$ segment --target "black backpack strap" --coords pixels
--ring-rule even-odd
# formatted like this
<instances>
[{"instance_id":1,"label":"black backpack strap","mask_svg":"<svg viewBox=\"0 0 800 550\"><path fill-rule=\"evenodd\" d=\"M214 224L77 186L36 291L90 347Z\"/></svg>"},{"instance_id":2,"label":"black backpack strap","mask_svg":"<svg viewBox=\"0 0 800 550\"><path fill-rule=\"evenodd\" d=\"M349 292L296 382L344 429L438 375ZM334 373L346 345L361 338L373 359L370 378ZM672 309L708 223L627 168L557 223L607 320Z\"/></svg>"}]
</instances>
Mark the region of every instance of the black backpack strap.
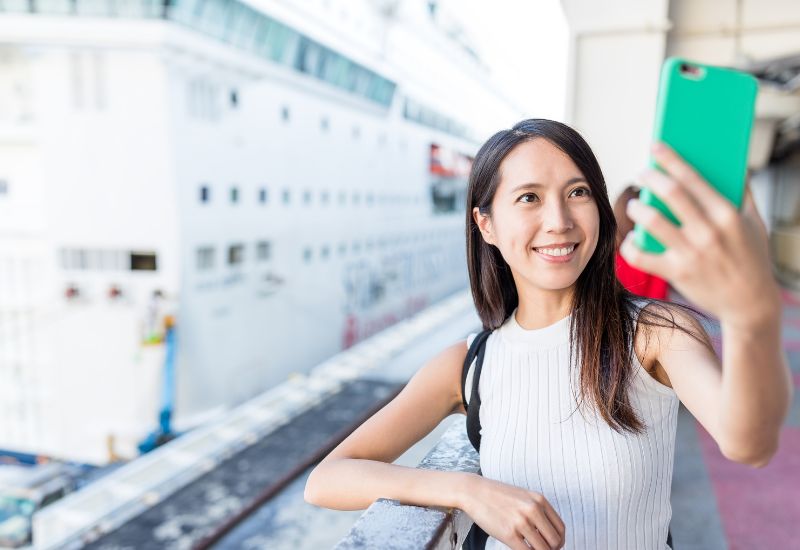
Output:
<instances>
[{"instance_id":1,"label":"black backpack strap","mask_svg":"<svg viewBox=\"0 0 800 550\"><path fill-rule=\"evenodd\" d=\"M480 335L481 337L482 332L476 334L476 336L473 340L468 349L462 369L461 382L461 389L462 403L465 410L468 410L468 403L466 397L466 392L465 390L469 369L473 361L475 360L481 340Z\"/></svg>"},{"instance_id":2,"label":"black backpack strap","mask_svg":"<svg viewBox=\"0 0 800 550\"><path fill-rule=\"evenodd\" d=\"M467 434L476 451L479 451L480 443L480 426L479 411L481 402L478 389L480 377L485 351L485 344L492 331L487 329L480 332L473 341L469 349L463 366L461 382L462 402L467 413ZM466 382L471 363L477 359L472 379L472 388L466 388ZM470 391L469 405L467 402L466 395L466 391Z\"/></svg>"}]
</instances>

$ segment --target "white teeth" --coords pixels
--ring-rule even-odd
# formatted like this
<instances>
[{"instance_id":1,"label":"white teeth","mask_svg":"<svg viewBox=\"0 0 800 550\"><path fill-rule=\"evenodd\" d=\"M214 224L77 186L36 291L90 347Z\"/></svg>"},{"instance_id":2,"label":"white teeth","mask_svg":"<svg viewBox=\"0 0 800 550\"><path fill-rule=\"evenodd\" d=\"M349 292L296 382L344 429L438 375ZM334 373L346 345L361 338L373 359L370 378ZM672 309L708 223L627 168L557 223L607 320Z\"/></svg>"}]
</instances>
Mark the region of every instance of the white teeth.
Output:
<instances>
[{"instance_id":1,"label":"white teeth","mask_svg":"<svg viewBox=\"0 0 800 550\"><path fill-rule=\"evenodd\" d=\"M539 252L551 256L562 256L570 254L574 250L575 244L567 248L540 248L534 249Z\"/></svg>"}]
</instances>

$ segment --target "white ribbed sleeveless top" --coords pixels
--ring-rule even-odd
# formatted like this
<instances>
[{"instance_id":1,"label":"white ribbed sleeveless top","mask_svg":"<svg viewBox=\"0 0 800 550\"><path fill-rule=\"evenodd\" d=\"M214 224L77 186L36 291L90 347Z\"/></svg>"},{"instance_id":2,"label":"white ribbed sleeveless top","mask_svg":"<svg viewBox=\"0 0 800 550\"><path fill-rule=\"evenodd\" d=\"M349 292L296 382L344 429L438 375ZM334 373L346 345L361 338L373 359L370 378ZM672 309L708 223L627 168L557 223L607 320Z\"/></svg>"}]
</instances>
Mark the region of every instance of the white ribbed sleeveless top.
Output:
<instances>
[{"instance_id":1,"label":"white ribbed sleeveless top","mask_svg":"<svg viewBox=\"0 0 800 550\"><path fill-rule=\"evenodd\" d=\"M531 330L524 329L515 321L516 308L506 322L488 337L479 387L481 435L480 463L482 476L541 493L556 510L566 525L566 549L648 550L670 548L666 543L671 513L670 496L679 401L674 390L656 381L644 370L634 352L633 365L635 373L630 390L631 403L646 425L646 432L638 436L618 434L587 406L576 411L578 368L569 369L569 326L571 315L547 327ZM486 550L509 548L490 536ZM467 398L471 387L473 363L467 381ZM476 334L468 335L469 346Z\"/></svg>"}]
</instances>

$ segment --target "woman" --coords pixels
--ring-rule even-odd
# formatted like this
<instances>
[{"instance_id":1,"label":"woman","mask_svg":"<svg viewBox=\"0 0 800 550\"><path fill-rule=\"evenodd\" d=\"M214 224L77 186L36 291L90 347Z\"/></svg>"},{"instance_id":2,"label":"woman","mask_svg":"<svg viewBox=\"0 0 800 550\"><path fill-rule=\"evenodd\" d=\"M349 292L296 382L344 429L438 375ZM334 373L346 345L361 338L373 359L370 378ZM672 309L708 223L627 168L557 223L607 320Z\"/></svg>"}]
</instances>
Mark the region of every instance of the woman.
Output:
<instances>
[{"instance_id":1,"label":"woman","mask_svg":"<svg viewBox=\"0 0 800 550\"><path fill-rule=\"evenodd\" d=\"M628 212L668 248L658 257L638 250L627 236L620 249L627 262L668 279L684 296L722 320L724 364L714 354L705 331L688 308L674 304L640 302L621 287L614 274L615 223L601 171L587 143L567 125L533 118L494 135L480 148L472 168L468 190L467 255L472 295L484 328L495 329L488 340L481 381L481 476L458 472L427 471L389 464L452 413L464 413L459 383L468 343L463 340L443 350L419 371L396 398L356 430L317 466L306 483L306 501L333 509L363 509L381 496L405 503L461 508L490 535L486 548L664 548L670 515L669 496L678 399L686 405L731 460L755 466L765 465L777 449L779 430L792 396L788 368L780 349L780 297L768 265L765 230L749 198L741 215L667 147L655 147L654 156L669 176L650 169L640 177L683 222L678 228L649 207L632 200Z\"/></svg>"},{"instance_id":2,"label":"woman","mask_svg":"<svg viewBox=\"0 0 800 550\"><path fill-rule=\"evenodd\" d=\"M628 264L618 251L615 255L616 271L617 277L625 289L637 295L666 301L668 293L668 285L666 281L657 276L638 269ZM632 199L639 197L639 188L629 184L620 194L614 204L613 211L617 223L616 240L618 248L627 233L633 229L634 223L627 214L627 203Z\"/></svg>"}]
</instances>

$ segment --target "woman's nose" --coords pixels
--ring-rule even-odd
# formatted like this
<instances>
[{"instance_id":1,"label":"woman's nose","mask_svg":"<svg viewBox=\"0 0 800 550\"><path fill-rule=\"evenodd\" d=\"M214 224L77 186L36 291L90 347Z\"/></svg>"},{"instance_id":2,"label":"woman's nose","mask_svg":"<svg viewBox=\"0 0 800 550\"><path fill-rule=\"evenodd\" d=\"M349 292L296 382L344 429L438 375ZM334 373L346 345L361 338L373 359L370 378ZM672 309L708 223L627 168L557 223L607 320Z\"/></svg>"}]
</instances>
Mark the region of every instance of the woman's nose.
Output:
<instances>
[{"instance_id":1,"label":"woman's nose","mask_svg":"<svg viewBox=\"0 0 800 550\"><path fill-rule=\"evenodd\" d=\"M543 229L551 232L560 233L573 228L574 224L572 219L570 210L564 202L560 201L551 201L549 205L545 205L543 215Z\"/></svg>"}]
</instances>

